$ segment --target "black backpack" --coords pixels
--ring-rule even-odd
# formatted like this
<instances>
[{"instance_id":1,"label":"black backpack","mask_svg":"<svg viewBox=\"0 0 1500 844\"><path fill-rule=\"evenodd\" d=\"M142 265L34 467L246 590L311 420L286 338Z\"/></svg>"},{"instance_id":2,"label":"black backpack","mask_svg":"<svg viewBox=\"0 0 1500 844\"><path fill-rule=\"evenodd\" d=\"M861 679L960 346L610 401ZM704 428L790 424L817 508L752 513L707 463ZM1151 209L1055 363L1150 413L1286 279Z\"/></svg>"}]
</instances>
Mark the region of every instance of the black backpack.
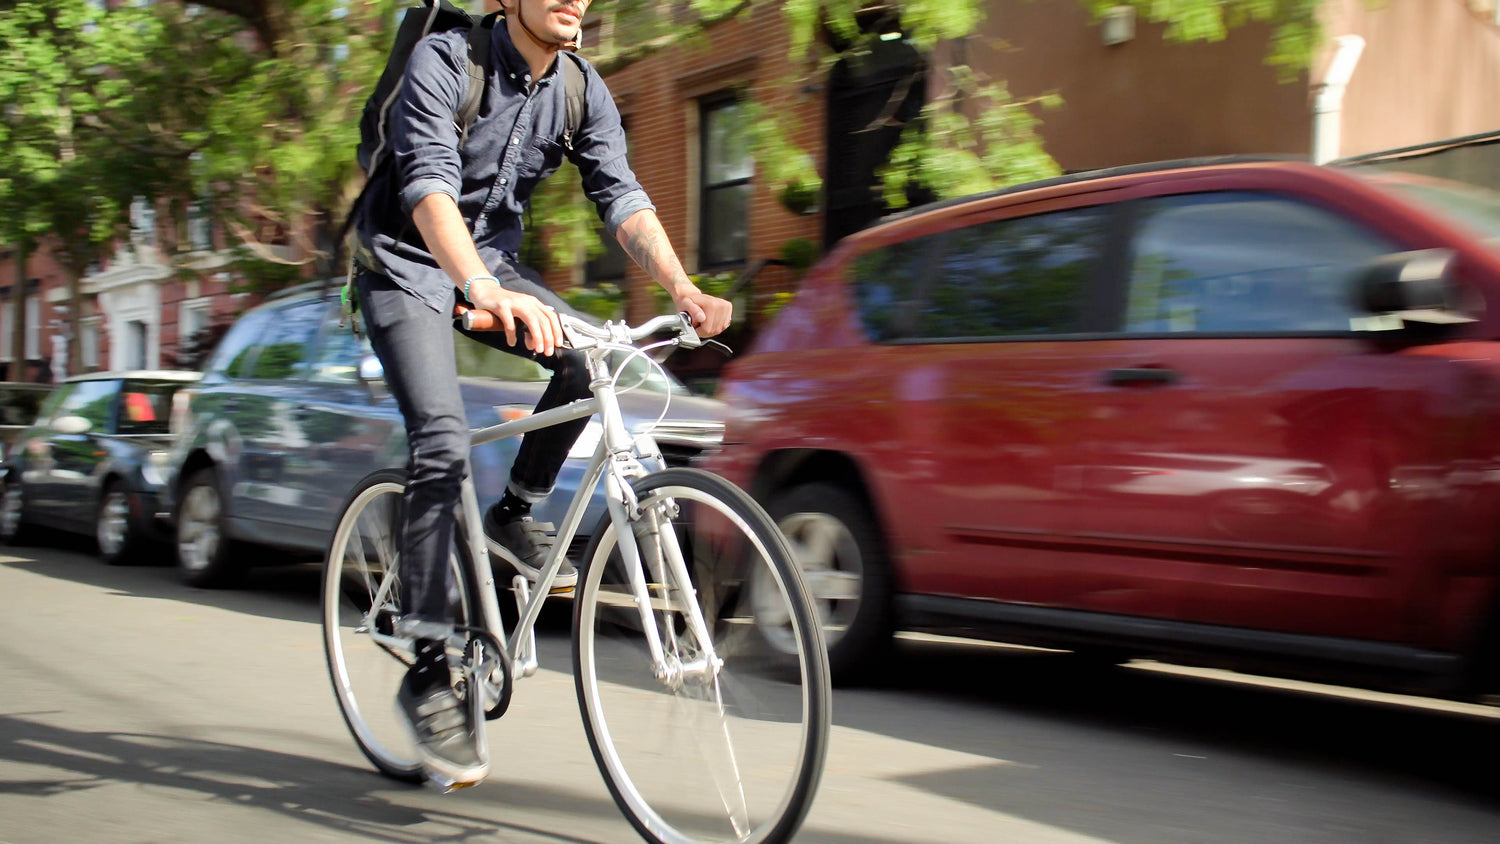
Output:
<instances>
[{"instance_id":1,"label":"black backpack","mask_svg":"<svg viewBox=\"0 0 1500 844\"><path fill-rule=\"evenodd\" d=\"M446 0L423 0L423 6L408 8L401 21L390 56L373 92L364 105L360 123L360 141L356 150L357 161L367 178L346 219L339 238L341 243L347 235L375 174L390 160L387 121L390 110L399 92L410 55L418 42L426 35L460 29L468 29L469 91L454 117L462 145L479 109L484 94L493 28L504 16L498 11L478 20ZM582 123L586 104L586 78L579 59L562 50L568 59L559 59L564 79L566 106L566 122L562 140L564 147L571 150L573 137Z\"/></svg>"}]
</instances>

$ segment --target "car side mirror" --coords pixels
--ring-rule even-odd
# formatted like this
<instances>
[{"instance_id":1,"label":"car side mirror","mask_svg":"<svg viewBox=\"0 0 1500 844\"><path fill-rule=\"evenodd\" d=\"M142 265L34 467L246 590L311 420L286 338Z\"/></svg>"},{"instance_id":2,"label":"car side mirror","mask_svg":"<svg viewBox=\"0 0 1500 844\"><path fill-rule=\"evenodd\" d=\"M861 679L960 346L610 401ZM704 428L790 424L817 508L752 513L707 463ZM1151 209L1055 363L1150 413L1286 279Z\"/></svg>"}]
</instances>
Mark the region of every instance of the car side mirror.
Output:
<instances>
[{"instance_id":1,"label":"car side mirror","mask_svg":"<svg viewBox=\"0 0 1500 844\"><path fill-rule=\"evenodd\" d=\"M66 435L76 435L88 432L93 424L86 418L75 415L64 415L53 419L50 424L55 432Z\"/></svg>"},{"instance_id":2,"label":"car side mirror","mask_svg":"<svg viewBox=\"0 0 1500 844\"><path fill-rule=\"evenodd\" d=\"M1446 249L1428 249L1384 255L1368 263L1356 276L1355 294L1358 306L1369 313L1397 318L1402 322L1445 323L1474 321L1463 313L1462 290L1453 275L1456 253Z\"/></svg>"}]
</instances>

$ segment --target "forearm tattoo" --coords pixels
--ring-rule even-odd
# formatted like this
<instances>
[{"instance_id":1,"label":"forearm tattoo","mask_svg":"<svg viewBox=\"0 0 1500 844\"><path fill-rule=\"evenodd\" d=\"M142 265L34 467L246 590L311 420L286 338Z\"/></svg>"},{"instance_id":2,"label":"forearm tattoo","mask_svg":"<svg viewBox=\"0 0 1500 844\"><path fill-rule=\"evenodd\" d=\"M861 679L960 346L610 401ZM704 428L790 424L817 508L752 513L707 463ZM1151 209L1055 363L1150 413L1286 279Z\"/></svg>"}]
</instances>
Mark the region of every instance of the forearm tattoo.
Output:
<instances>
[{"instance_id":1,"label":"forearm tattoo","mask_svg":"<svg viewBox=\"0 0 1500 844\"><path fill-rule=\"evenodd\" d=\"M663 284L670 284L688 279L660 223L651 215L640 214L643 219L631 219L619 229L619 240L629 256L654 279Z\"/></svg>"}]
</instances>

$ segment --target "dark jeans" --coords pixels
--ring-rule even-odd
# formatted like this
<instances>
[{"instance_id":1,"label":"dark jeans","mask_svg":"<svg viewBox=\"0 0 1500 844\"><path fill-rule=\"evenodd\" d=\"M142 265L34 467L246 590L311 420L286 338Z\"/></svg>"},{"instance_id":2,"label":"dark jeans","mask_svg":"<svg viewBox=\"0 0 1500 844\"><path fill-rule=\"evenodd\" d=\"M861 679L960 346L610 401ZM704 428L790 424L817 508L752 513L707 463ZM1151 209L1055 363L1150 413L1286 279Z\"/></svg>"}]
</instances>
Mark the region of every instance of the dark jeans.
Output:
<instances>
[{"instance_id":1,"label":"dark jeans","mask_svg":"<svg viewBox=\"0 0 1500 844\"><path fill-rule=\"evenodd\" d=\"M450 311L460 292L454 287L441 312L434 311L383 275L361 269L355 280L371 344L383 367L384 378L403 415L410 452L404 506L405 517L400 536L401 570L408 621L451 625L449 556L470 444L469 429L457 379L455 358L449 331L455 330ZM529 501L538 501L550 492L571 447L587 424L586 418L529 432L522 440L507 488ZM540 356L524 348L507 345L504 331L464 332L468 336L489 346L532 359L554 373L535 410L541 412L590 395L586 359L583 353L560 349L552 356ZM507 282L507 288L529 293L563 313L575 313L557 295L530 281Z\"/></svg>"}]
</instances>

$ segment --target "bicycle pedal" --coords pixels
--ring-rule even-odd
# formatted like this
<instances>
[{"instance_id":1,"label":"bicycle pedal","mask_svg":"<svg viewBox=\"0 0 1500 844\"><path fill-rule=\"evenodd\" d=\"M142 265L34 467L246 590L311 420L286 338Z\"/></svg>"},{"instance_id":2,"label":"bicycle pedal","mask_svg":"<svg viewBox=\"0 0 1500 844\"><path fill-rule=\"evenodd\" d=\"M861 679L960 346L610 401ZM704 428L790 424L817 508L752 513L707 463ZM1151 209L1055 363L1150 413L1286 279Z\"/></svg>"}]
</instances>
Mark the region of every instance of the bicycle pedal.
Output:
<instances>
[{"instance_id":1,"label":"bicycle pedal","mask_svg":"<svg viewBox=\"0 0 1500 844\"><path fill-rule=\"evenodd\" d=\"M457 782L428 771L423 784L429 788L435 790L441 794L448 794L454 791L479 785L482 780L467 782Z\"/></svg>"}]
</instances>

